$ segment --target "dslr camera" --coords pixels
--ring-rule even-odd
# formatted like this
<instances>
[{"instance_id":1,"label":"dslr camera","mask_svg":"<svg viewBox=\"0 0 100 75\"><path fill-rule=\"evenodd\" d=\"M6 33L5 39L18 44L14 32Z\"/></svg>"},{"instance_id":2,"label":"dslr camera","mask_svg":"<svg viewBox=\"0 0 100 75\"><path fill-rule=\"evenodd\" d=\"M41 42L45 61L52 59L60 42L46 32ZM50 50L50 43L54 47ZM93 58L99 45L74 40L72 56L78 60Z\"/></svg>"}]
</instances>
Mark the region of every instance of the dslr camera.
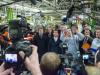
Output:
<instances>
[{"instance_id":1,"label":"dslr camera","mask_svg":"<svg viewBox=\"0 0 100 75\"><path fill-rule=\"evenodd\" d=\"M60 44L61 52L61 54L65 54L66 52L67 50L68 52L68 47L66 43L64 42Z\"/></svg>"},{"instance_id":2,"label":"dslr camera","mask_svg":"<svg viewBox=\"0 0 100 75\"><path fill-rule=\"evenodd\" d=\"M82 56L83 61L85 65L95 66L94 65L94 56L92 52L90 51L91 52L84 53Z\"/></svg>"}]
</instances>

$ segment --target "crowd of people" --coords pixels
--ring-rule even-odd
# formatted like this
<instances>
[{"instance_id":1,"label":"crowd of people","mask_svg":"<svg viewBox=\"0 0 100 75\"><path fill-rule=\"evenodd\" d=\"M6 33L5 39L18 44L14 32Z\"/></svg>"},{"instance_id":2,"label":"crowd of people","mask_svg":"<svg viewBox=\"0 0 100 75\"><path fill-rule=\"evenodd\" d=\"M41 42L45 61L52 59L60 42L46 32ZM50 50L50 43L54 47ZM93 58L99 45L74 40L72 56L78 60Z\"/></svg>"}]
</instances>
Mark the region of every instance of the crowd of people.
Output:
<instances>
[{"instance_id":1,"label":"crowd of people","mask_svg":"<svg viewBox=\"0 0 100 75\"><path fill-rule=\"evenodd\" d=\"M84 64L82 56L86 54L87 54L91 53L93 58L94 64L95 65L99 68L100 68L100 25L96 26L95 30L93 33L92 28L90 31L89 25L86 23L82 25L82 32L79 32L78 30L78 26L75 24L73 24L69 29L67 26L63 25L56 26L55 28L50 27L46 28L42 26L38 27L34 32L30 32L24 35L23 38L24 39L29 41L33 44L31 45L32 49L32 54L28 57L25 58L25 63L26 67L32 74L33 75L65 75L62 73L63 74L58 74L59 69L62 62L58 54L60 54L64 55L66 52L72 54L73 58L73 60L78 60L76 59L80 57L80 61L82 59L83 70L82 67L78 72L77 70L76 75L89 75L86 72L85 68L84 67L88 64ZM13 70L12 68L5 70L4 67L5 63L3 63L0 67L0 75L10 75L8 74L14 75ZM3 44L1 43L2 48L6 47L5 44L6 42L6 46L8 44L12 44L9 38L6 36L9 34L4 32L0 34L6 34L1 37L0 35L0 42L2 42L5 40L2 38L6 37L7 41L4 43ZM21 51L20 53L19 51L20 56L24 59L25 53ZM62 47L64 46L62 44L66 45L67 46L64 50Z\"/></svg>"}]
</instances>

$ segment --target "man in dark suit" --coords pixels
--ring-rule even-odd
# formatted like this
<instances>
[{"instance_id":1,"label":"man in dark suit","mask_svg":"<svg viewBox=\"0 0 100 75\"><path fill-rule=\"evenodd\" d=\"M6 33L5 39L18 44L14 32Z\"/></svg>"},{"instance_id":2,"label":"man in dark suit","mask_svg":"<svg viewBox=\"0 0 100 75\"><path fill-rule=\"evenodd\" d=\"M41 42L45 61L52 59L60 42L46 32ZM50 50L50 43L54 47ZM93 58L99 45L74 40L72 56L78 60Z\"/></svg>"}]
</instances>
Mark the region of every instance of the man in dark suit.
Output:
<instances>
[{"instance_id":1,"label":"man in dark suit","mask_svg":"<svg viewBox=\"0 0 100 75\"><path fill-rule=\"evenodd\" d=\"M49 41L48 49L50 52L61 53L61 50L60 45L62 41L60 40L58 31L56 30L54 30L53 35L53 36Z\"/></svg>"},{"instance_id":2,"label":"man in dark suit","mask_svg":"<svg viewBox=\"0 0 100 75\"><path fill-rule=\"evenodd\" d=\"M33 41L34 39L34 43L38 48L39 59L41 59L41 56L45 53L47 52L47 37L45 36L43 27L42 27L38 29L38 33L34 36Z\"/></svg>"}]
</instances>

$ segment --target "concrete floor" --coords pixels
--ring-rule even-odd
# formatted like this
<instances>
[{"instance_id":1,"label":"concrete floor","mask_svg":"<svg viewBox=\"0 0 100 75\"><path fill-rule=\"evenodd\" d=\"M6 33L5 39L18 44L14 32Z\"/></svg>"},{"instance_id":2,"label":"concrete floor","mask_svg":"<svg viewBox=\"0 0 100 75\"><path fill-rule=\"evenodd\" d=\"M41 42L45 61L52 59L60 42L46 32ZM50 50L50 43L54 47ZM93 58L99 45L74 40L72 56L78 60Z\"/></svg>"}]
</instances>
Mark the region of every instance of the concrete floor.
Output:
<instances>
[{"instance_id":1,"label":"concrete floor","mask_svg":"<svg viewBox=\"0 0 100 75\"><path fill-rule=\"evenodd\" d=\"M97 68L92 66L87 66L86 69L88 73L88 75L100 75L100 69Z\"/></svg>"}]
</instances>

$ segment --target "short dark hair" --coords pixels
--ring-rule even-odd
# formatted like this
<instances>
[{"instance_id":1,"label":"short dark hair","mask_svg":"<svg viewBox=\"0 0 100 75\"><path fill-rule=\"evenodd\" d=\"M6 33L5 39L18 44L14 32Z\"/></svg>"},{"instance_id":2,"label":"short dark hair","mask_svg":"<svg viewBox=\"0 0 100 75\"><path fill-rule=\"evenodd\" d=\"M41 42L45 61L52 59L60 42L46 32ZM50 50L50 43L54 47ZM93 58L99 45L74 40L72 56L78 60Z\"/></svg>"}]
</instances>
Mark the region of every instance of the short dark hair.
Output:
<instances>
[{"instance_id":1,"label":"short dark hair","mask_svg":"<svg viewBox=\"0 0 100 75\"><path fill-rule=\"evenodd\" d=\"M0 25L0 32L6 31L4 30L8 28L8 25Z\"/></svg>"},{"instance_id":2,"label":"short dark hair","mask_svg":"<svg viewBox=\"0 0 100 75\"><path fill-rule=\"evenodd\" d=\"M78 29L78 26L75 24L71 26L72 27L70 28L75 27Z\"/></svg>"},{"instance_id":3,"label":"short dark hair","mask_svg":"<svg viewBox=\"0 0 100 75\"><path fill-rule=\"evenodd\" d=\"M100 30L100 26L96 26L95 29L96 30Z\"/></svg>"},{"instance_id":4,"label":"short dark hair","mask_svg":"<svg viewBox=\"0 0 100 75\"><path fill-rule=\"evenodd\" d=\"M52 31L54 32L53 33L56 31L58 32L58 30L56 29Z\"/></svg>"},{"instance_id":5,"label":"short dark hair","mask_svg":"<svg viewBox=\"0 0 100 75\"><path fill-rule=\"evenodd\" d=\"M82 22L82 26L86 25L87 23L88 22L84 21Z\"/></svg>"}]
</instances>

